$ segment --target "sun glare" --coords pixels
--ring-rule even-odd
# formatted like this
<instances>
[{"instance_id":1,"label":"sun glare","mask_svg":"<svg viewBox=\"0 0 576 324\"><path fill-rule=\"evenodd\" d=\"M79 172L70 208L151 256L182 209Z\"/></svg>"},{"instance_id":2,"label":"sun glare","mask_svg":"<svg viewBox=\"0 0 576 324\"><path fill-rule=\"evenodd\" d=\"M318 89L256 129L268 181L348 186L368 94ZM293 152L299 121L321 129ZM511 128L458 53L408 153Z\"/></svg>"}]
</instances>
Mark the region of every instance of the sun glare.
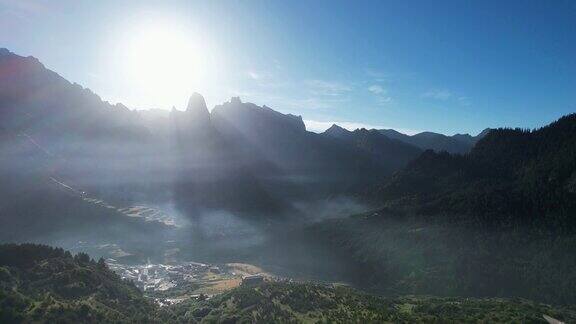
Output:
<instances>
[{"instance_id":1,"label":"sun glare","mask_svg":"<svg viewBox=\"0 0 576 324\"><path fill-rule=\"evenodd\" d=\"M210 51L209 46L205 40L191 30L169 23L148 23L142 26L132 28L124 43L125 50L124 57L126 61L123 65L128 79L158 105L164 105L170 103L179 102L193 91L201 90L208 82L211 72L215 71L214 56Z\"/></svg>"}]
</instances>

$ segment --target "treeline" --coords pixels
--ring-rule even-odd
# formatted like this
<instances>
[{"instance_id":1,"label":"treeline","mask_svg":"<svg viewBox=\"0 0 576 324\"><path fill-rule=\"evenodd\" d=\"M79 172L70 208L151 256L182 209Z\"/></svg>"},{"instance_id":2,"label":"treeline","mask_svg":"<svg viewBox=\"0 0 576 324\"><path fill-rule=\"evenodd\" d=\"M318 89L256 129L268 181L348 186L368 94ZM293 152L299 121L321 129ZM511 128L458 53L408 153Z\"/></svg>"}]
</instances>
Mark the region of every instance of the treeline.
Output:
<instances>
[{"instance_id":1,"label":"treeline","mask_svg":"<svg viewBox=\"0 0 576 324\"><path fill-rule=\"evenodd\" d=\"M143 297L142 293L132 283L124 281L107 267L103 259L97 261L93 260L85 253L72 254L59 248L33 244L9 244L0 246L0 323L36 322L41 323L86 323L151 322L154 318L156 308L151 301Z\"/></svg>"},{"instance_id":2,"label":"treeline","mask_svg":"<svg viewBox=\"0 0 576 324\"><path fill-rule=\"evenodd\" d=\"M182 323L191 322L214 323L453 323L485 322L490 323L541 323L544 314L568 322L576 319L576 314L570 308L557 308L521 300L477 299L414 297L384 298L359 292L347 287L297 283L265 283L254 287L240 287L206 301L187 301L182 304L170 307L164 313L167 319Z\"/></svg>"},{"instance_id":3,"label":"treeline","mask_svg":"<svg viewBox=\"0 0 576 324\"><path fill-rule=\"evenodd\" d=\"M107 268L104 258L99 258L97 262L86 253L80 252L74 255L70 252L59 247L52 247L47 245L26 243L24 244L6 244L0 245L0 266L4 266L20 268L30 267L43 260L57 258L61 258L69 260L73 260L79 264L97 266L102 269L107 269Z\"/></svg>"},{"instance_id":4,"label":"treeline","mask_svg":"<svg viewBox=\"0 0 576 324\"><path fill-rule=\"evenodd\" d=\"M299 262L293 260L322 260L317 267L328 274L335 272L322 264L336 264L342 278L362 288L386 295L425 294L444 296L520 297L556 304L576 304L576 277L573 273L576 266L576 188L576 114L570 114L545 127L536 130L518 129L498 129L490 131L467 155L457 155L427 151L367 197L383 207L372 212L345 219L322 222L285 239L295 245L282 254L292 253L286 262ZM319 251L316 256L308 256L315 251Z\"/></svg>"},{"instance_id":5,"label":"treeline","mask_svg":"<svg viewBox=\"0 0 576 324\"><path fill-rule=\"evenodd\" d=\"M15 245L0 245L0 323L266 323L297 323L320 322L338 323L365 322L388 322L403 323L426 322L509 322L538 323L547 315L567 322L576 321L576 311L569 307L554 307L522 300L412 297L382 298L339 285L326 285L302 283L268 282L254 286L242 286L212 298L192 298L175 305L160 307L145 297L130 283L123 281L101 262L92 260L84 252L74 255L59 248L31 244Z\"/></svg>"},{"instance_id":6,"label":"treeline","mask_svg":"<svg viewBox=\"0 0 576 324\"><path fill-rule=\"evenodd\" d=\"M576 212L576 114L570 114L543 128L531 131L524 129L494 129L477 143L470 153L463 155L451 155L445 152L437 153L430 151L424 153L406 168L395 175L391 181L382 186L370 198L392 208L414 211L418 214L434 215L439 214L452 214L464 221L494 228L510 225L531 225L562 231L576 228L576 220L573 216Z\"/></svg>"},{"instance_id":7,"label":"treeline","mask_svg":"<svg viewBox=\"0 0 576 324\"><path fill-rule=\"evenodd\" d=\"M451 224L446 215L436 215L433 220L419 215L394 214L388 210L344 219L326 221L310 227L305 232L292 237L294 243L284 251L278 263L293 267L303 260L310 262L318 261L310 272L319 277L337 274L340 280L348 282L361 289L386 296L423 295L462 297L494 297L509 298L518 297L553 304L570 305L576 303L576 260L573 256L576 249L576 234L555 235L544 229L521 227L488 230L481 227L474 228L468 224Z\"/></svg>"}]
</instances>

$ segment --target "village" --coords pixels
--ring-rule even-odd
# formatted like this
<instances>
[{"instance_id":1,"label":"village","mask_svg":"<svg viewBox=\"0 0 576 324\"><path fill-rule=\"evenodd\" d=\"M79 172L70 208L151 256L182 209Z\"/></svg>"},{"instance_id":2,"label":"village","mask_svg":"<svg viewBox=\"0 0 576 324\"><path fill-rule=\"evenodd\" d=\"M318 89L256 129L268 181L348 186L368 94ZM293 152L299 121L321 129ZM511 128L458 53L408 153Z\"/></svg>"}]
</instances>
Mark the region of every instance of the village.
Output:
<instances>
[{"instance_id":1,"label":"village","mask_svg":"<svg viewBox=\"0 0 576 324\"><path fill-rule=\"evenodd\" d=\"M148 296L155 299L160 305L168 305L178 303L189 298L209 298L215 295L242 285L254 285L266 281L277 280L277 279L256 266L239 263L231 263L219 265L214 265L196 262L184 262L173 264L154 264L150 263L135 265L130 265L119 263L114 259L106 259L109 268L119 275L122 279L131 281Z\"/></svg>"}]
</instances>

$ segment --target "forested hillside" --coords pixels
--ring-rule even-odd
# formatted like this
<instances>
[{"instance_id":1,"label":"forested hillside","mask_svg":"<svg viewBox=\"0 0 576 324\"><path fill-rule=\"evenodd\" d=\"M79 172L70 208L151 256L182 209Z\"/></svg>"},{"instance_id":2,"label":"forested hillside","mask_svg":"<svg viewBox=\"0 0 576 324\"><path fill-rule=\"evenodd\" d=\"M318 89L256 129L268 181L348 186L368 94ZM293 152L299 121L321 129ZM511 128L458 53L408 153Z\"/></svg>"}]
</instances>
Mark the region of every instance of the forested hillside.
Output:
<instances>
[{"instance_id":1,"label":"forested hillside","mask_svg":"<svg viewBox=\"0 0 576 324\"><path fill-rule=\"evenodd\" d=\"M385 294L430 294L444 296L479 296L520 297L552 303L571 304L576 302L576 278L572 274L575 267L576 237L576 115L572 114L538 130L506 129L493 130L477 143L469 154L457 155L427 151L378 189L370 192L371 201L381 205L382 209L348 218L321 222L302 231L289 234L285 241L297 242L281 261L293 267L338 276L363 288Z\"/></svg>"},{"instance_id":2,"label":"forested hillside","mask_svg":"<svg viewBox=\"0 0 576 324\"><path fill-rule=\"evenodd\" d=\"M242 286L211 298L192 298L175 305L161 307L152 300L146 297L131 283L123 281L115 274L109 270L103 260L95 261L85 254L81 253L74 256L62 249L39 245L0 245L0 322L5 323L198 323L267 323L277 322L304 323L326 322L339 323L362 322L384 322L403 323L426 322L506 322L543 323L543 314L568 322L576 320L576 311L568 307L553 307L524 300L414 297L383 298L360 292L345 286L305 283L271 282L249 286Z\"/></svg>"},{"instance_id":3,"label":"forested hillside","mask_svg":"<svg viewBox=\"0 0 576 324\"><path fill-rule=\"evenodd\" d=\"M576 247L576 234L558 234L545 229L523 227L486 229L481 227L453 223L450 218L442 215L425 216L382 210L343 219L324 221L301 231L290 232L270 254L277 255L276 262L288 269L296 269L314 276L331 280L344 280L364 290L386 295L422 294L440 296L499 297L519 297L554 304L573 304L576 300L576 278L572 271L576 266L576 260L572 257ZM283 247L286 241L294 242L290 247Z\"/></svg>"},{"instance_id":4,"label":"forested hillside","mask_svg":"<svg viewBox=\"0 0 576 324\"><path fill-rule=\"evenodd\" d=\"M419 213L430 214L444 213L462 215L466 221L474 220L486 225L502 226L510 223L554 227L560 231L576 225L572 216L576 210L576 114L571 114L539 130L505 129L493 130L475 145L472 151L465 155L453 155L428 151L395 175L391 181L383 185L373 198L389 206L415 210Z\"/></svg>"},{"instance_id":5,"label":"forested hillside","mask_svg":"<svg viewBox=\"0 0 576 324\"><path fill-rule=\"evenodd\" d=\"M336 287L313 284L293 283L267 283L254 287L241 287L207 301L193 301L177 305L167 312L170 318L181 322L224 323L397 323L453 323L475 322L508 323L512 322L525 323L545 323L543 314L569 322L576 319L576 313L567 308L556 308L523 300L446 298L418 297L383 298L362 293L346 287Z\"/></svg>"},{"instance_id":6,"label":"forested hillside","mask_svg":"<svg viewBox=\"0 0 576 324\"><path fill-rule=\"evenodd\" d=\"M103 259L96 262L86 254L81 253L74 256L62 249L30 244L12 245L0 245L0 323L20 323L24 322L51 323L59 322L68 323L91 323L146 322L153 319L155 308L152 302L144 298L141 292L131 283L122 281L117 275L108 269Z\"/></svg>"}]
</instances>

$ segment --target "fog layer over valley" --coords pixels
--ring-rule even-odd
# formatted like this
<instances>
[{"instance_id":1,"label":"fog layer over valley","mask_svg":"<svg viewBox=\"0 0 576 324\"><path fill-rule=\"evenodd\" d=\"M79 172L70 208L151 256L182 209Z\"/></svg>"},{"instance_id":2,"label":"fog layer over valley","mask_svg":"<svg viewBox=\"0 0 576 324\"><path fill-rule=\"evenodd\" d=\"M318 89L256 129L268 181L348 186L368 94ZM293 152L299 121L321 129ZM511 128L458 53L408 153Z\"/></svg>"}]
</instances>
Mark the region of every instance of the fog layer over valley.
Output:
<instances>
[{"instance_id":1,"label":"fog layer over valley","mask_svg":"<svg viewBox=\"0 0 576 324\"><path fill-rule=\"evenodd\" d=\"M350 131L335 125L322 134L307 131L302 118L234 98L209 110L202 96L194 92L184 110L131 110L121 104L111 105L87 89L67 81L31 57L21 57L2 48L0 62L0 242L32 242L49 244L108 258L123 264L202 262L224 264L239 262L254 264L271 273L292 278L346 283L383 295L426 294L444 296L521 297L549 303L567 304L576 302L575 258L576 166L576 117L571 114L540 130L501 129L487 130L476 136L462 134L451 136L426 132L410 136L392 130L360 129Z\"/></svg>"},{"instance_id":2,"label":"fog layer over valley","mask_svg":"<svg viewBox=\"0 0 576 324\"><path fill-rule=\"evenodd\" d=\"M2 202L2 241L30 241L56 244L71 248L81 245L119 244L123 254L144 260L163 249L178 250L188 257L196 254L218 256L211 249L243 249L261 243L277 230L335 216L343 217L367 207L353 196L368 185L375 185L419 153L419 149L407 146L406 153L396 159L376 158L365 149L319 134L307 132L301 117L281 114L265 106L261 107L235 98L209 111L201 95L193 93L185 110L159 111L133 111L120 104L110 105L89 90L70 83L31 57L23 57L2 49L0 57L1 150Z\"/></svg>"}]
</instances>

